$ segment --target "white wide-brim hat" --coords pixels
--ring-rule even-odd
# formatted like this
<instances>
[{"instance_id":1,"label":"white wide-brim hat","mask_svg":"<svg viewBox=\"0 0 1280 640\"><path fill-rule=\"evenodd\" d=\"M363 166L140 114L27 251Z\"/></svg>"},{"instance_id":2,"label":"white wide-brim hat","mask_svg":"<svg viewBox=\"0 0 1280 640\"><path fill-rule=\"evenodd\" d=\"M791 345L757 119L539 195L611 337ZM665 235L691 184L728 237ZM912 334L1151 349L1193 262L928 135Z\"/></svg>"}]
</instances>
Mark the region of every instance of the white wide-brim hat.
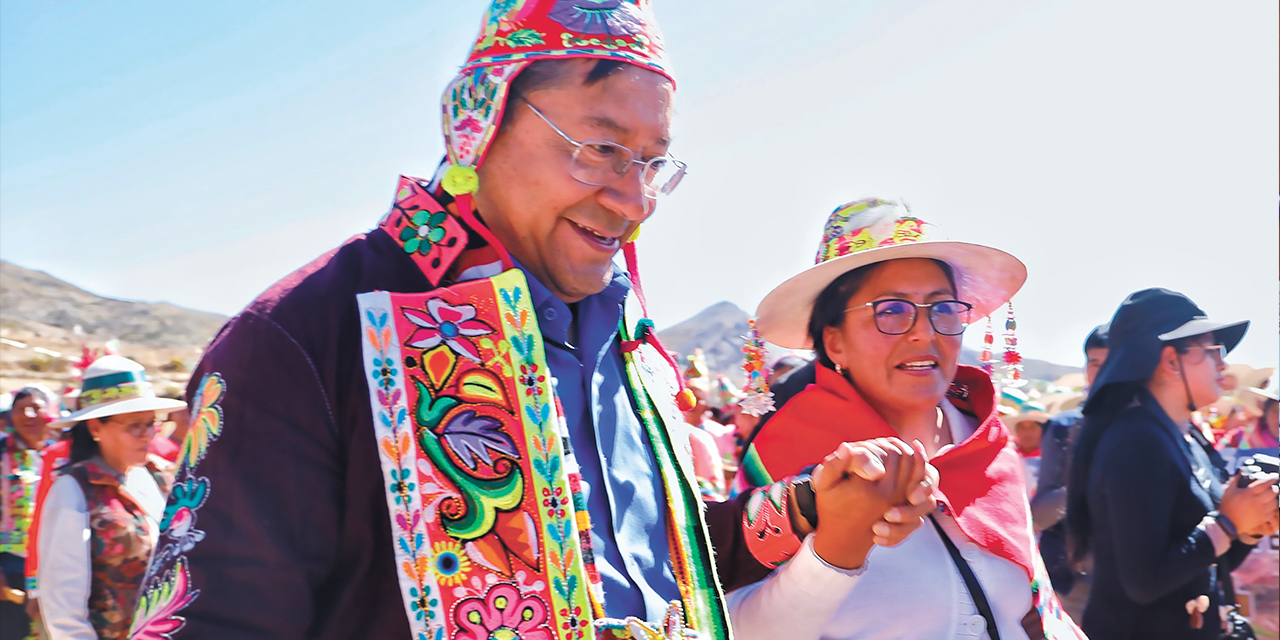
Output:
<instances>
[{"instance_id":1,"label":"white wide-brim hat","mask_svg":"<svg viewBox=\"0 0 1280 640\"><path fill-rule=\"evenodd\" d=\"M834 211L827 222L815 265L783 282L766 295L757 309L756 326L762 338L776 345L796 349L812 349L808 327L814 304L819 294L839 276L863 266L897 259L920 258L940 260L950 266L954 275L958 298L973 305L971 322L988 316L1011 298L1026 281L1026 265L1009 253L984 245L949 240L937 227L911 215L907 208L898 202L872 198L843 205Z\"/></svg>"},{"instance_id":2,"label":"white wide-brim hat","mask_svg":"<svg viewBox=\"0 0 1280 640\"><path fill-rule=\"evenodd\" d=\"M187 407L184 401L158 397L147 377L144 367L135 361L120 356L108 355L98 359L84 371L82 387L79 396L79 409L52 424L61 425L91 419L144 411L170 412Z\"/></svg>"}]
</instances>

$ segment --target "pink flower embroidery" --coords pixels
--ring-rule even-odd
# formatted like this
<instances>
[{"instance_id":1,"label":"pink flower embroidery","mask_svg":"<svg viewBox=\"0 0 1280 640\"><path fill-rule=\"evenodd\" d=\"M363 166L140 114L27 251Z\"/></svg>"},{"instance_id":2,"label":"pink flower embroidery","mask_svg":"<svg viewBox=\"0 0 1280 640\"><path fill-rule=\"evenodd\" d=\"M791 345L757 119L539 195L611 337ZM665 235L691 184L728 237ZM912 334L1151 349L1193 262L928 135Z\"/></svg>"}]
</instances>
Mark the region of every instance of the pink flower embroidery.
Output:
<instances>
[{"instance_id":1,"label":"pink flower embroidery","mask_svg":"<svg viewBox=\"0 0 1280 640\"><path fill-rule=\"evenodd\" d=\"M551 631L547 625L547 606L537 595L522 595L515 585L508 583L500 583L490 587L483 598L473 597L459 601L455 610L456 621L459 627L452 640L489 640L495 638L505 640L552 640Z\"/></svg>"},{"instance_id":2,"label":"pink flower embroidery","mask_svg":"<svg viewBox=\"0 0 1280 640\"><path fill-rule=\"evenodd\" d=\"M407 346L426 350L432 349L442 344L446 345L450 350L477 363L481 363L480 354L469 338L493 333L493 329L483 321L476 319L476 311L473 305L450 306L440 298L432 298L427 301L425 314L420 310L408 308L401 309L406 318L417 327L407 340Z\"/></svg>"}]
</instances>

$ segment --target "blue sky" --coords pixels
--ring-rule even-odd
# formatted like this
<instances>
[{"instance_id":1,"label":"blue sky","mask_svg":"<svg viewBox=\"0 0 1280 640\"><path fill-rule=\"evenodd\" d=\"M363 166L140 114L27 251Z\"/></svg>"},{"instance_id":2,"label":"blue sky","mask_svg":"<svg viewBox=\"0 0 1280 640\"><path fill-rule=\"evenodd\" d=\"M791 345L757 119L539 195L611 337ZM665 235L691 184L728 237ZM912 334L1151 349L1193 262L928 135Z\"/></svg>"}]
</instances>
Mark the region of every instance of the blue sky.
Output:
<instances>
[{"instance_id":1,"label":"blue sky","mask_svg":"<svg viewBox=\"0 0 1280 640\"><path fill-rule=\"evenodd\" d=\"M648 223L639 246L653 314L661 327L725 298L750 311L771 287L811 263L825 214L842 202L870 196L906 198L916 212L958 238L986 242L1020 256L1032 274L1016 300L1021 344L1028 355L1074 364L1083 336L1132 290L1158 285L1186 292L1212 315L1256 321L1233 361L1275 366L1280 349L1277 284L1280 97L1276 3L1216 3L999 0L972 2L796 0L784 3L658 0L656 6L679 77L675 154L691 165L691 175ZM0 257L46 271L101 294L234 313L274 280L377 222L389 203L397 174L427 175L442 154L436 105L477 30L484 2L282 2L268 3L0 2Z\"/></svg>"}]
</instances>

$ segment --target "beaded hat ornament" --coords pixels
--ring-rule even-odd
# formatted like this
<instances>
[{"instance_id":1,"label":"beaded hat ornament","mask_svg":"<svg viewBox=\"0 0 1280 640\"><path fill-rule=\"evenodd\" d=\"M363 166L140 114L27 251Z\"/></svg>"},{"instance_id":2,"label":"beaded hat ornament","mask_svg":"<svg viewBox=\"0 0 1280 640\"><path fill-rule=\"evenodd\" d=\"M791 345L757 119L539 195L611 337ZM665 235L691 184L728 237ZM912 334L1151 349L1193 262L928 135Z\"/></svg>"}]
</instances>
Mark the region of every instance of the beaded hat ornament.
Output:
<instances>
[{"instance_id":1,"label":"beaded hat ornament","mask_svg":"<svg viewBox=\"0 0 1280 640\"><path fill-rule=\"evenodd\" d=\"M744 358L743 371L746 382L744 388L745 396L741 403L741 412L756 417L762 416L774 409L773 393L769 389L767 369L765 363L767 355L766 348L756 327L756 319L748 319L748 331L743 348Z\"/></svg>"}]
</instances>

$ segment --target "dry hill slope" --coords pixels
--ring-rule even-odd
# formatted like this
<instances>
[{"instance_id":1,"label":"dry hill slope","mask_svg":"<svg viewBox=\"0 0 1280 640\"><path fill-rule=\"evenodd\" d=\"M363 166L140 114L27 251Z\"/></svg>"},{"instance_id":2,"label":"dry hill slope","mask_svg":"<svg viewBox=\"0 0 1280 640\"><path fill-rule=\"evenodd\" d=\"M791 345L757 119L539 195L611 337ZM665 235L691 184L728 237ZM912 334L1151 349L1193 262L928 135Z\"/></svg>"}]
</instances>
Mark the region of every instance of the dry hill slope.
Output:
<instances>
[{"instance_id":1,"label":"dry hill slope","mask_svg":"<svg viewBox=\"0 0 1280 640\"><path fill-rule=\"evenodd\" d=\"M187 309L163 302L155 303L120 300L98 296L43 272L26 269L8 262L0 261L0 320L7 329L32 323L70 330L79 324L90 339L104 340L115 337L126 343L148 348L171 348L203 347L227 319L221 315Z\"/></svg>"}]
</instances>

